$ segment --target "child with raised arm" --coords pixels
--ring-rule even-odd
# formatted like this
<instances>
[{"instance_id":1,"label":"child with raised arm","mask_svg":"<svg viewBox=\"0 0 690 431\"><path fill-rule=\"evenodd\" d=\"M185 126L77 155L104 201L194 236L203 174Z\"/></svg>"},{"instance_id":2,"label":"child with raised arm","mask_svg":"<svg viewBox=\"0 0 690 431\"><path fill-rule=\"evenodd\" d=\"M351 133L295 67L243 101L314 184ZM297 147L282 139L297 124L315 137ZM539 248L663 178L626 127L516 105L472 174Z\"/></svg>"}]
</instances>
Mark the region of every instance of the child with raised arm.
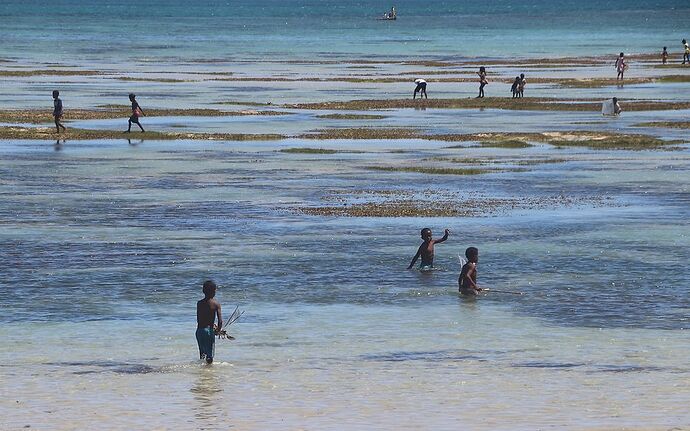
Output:
<instances>
[{"instance_id":1,"label":"child with raised arm","mask_svg":"<svg viewBox=\"0 0 690 431\"><path fill-rule=\"evenodd\" d=\"M128 121L128 130L125 132L129 133L131 131L131 127L132 123L136 123L143 133L145 131L139 121L139 117L144 115L143 111L140 106L136 100L136 94L129 94L129 99L132 104L131 107L132 111L132 115L130 117Z\"/></svg>"},{"instance_id":2,"label":"child with raised arm","mask_svg":"<svg viewBox=\"0 0 690 431\"><path fill-rule=\"evenodd\" d=\"M421 256L421 261L420 268L426 268L430 269L433 268L434 250L434 245L446 241L449 235L450 231L446 229L442 238L437 240L432 239L432 232L430 228L423 228L421 231L421 237L423 242L419 247L417 252L406 269L411 269L419 257Z\"/></svg>"},{"instance_id":3,"label":"child with raised arm","mask_svg":"<svg viewBox=\"0 0 690 431\"><path fill-rule=\"evenodd\" d=\"M58 133L60 133L60 127L64 131L67 129L63 126L60 121L63 115L63 104L59 96L59 90L55 90L51 93L54 100L54 106L53 115L56 128Z\"/></svg>"},{"instance_id":4,"label":"child with raised arm","mask_svg":"<svg viewBox=\"0 0 690 431\"><path fill-rule=\"evenodd\" d=\"M484 289L477 287L477 271L476 266L478 262L478 249L474 247L470 247L466 249L465 255L468 260L463 266L458 280L459 286L459 292L464 295L475 296Z\"/></svg>"},{"instance_id":5,"label":"child with raised arm","mask_svg":"<svg viewBox=\"0 0 690 431\"><path fill-rule=\"evenodd\" d=\"M200 354L200 359L205 360L210 365L213 361L214 353L215 337L222 327L222 323L221 306L218 301L214 299L217 288L216 284L210 280L206 280L203 284L204 299L197 301L197 322L196 337ZM216 317L218 321L217 325L214 325Z\"/></svg>"}]
</instances>

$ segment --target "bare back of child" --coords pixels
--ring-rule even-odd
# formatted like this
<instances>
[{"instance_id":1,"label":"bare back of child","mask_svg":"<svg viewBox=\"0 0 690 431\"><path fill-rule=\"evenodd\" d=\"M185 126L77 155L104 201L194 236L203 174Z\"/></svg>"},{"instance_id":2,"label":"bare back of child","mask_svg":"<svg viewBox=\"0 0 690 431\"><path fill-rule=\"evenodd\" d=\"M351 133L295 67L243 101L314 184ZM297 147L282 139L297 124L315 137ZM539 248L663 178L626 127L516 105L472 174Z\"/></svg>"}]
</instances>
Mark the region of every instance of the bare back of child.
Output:
<instances>
[{"instance_id":1,"label":"bare back of child","mask_svg":"<svg viewBox=\"0 0 690 431\"><path fill-rule=\"evenodd\" d=\"M468 260L463 266L460 275L458 279L459 291L462 295L471 296L475 296L482 291L482 288L478 287L477 282L478 249L474 247L470 247L466 249L465 255Z\"/></svg>"}]
</instances>

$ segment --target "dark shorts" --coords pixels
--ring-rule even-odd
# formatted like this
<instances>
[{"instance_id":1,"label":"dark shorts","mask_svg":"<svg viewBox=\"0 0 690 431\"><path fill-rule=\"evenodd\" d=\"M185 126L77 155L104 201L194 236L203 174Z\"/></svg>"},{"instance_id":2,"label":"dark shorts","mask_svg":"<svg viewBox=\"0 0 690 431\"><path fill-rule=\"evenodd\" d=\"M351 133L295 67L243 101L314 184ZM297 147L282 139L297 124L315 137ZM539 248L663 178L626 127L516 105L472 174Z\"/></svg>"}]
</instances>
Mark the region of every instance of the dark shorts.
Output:
<instances>
[{"instance_id":1,"label":"dark shorts","mask_svg":"<svg viewBox=\"0 0 690 431\"><path fill-rule=\"evenodd\" d=\"M427 83L423 82L425 83L418 83L414 91L415 93L419 91L423 91L425 92L427 85Z\"/></svg>"},{"instance_id":2,"label":"dark shorts","mask_svg":"<svg viewBox=\"0 0 690 431\"><path fill-rule=\"evenodd\" d=\"M130 121L134 123L139 123L139 117L135 115L133 115L129 118L129 122Z\"/></svg>"}]
</instances>

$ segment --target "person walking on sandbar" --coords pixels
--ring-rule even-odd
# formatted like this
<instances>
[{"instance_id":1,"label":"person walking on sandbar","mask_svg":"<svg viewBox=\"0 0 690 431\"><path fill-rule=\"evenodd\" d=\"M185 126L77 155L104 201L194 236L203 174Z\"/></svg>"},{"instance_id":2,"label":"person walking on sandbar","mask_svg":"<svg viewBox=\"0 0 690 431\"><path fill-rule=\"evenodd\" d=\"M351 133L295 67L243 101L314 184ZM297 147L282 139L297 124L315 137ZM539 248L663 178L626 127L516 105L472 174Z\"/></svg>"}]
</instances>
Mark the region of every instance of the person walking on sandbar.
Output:
<instances>
[{"instance_id":1,"label":"person walking on sandbar","mask_svg":"<svg viewBox=\"0 0 690 431\"><path fill-rule=\"evenodd\" d=\"M488 83L488 81L486 77L487 74L484 66L481 66L479 70L477 73L479 77L479 84L480 82L479 93L477 97L478 98L484 98L484 88Z\"/></svg>"},{"instance_id":2,"label":"person walking on sandbar","mask_svg":"<svg viewBox=\"0 0 690 431\"><path fill-rule=\"evenodd\" d=\"M65 126L60 123L60 121L63 115L63 104L59 96L59 90L55 90L51 93L54 100L54 105L53 116L58 135L61 127L64 132L66 130Z\"/></svg>"},{"instance_id":3,"label":"person walking on sandbar","mask_svg":"<svg viewBox=\"0 0 690 431\"><path fill-rule=\"evenodd\" d=\"M621 52L615 63L615 67L617 71L617 80L623 80L624 78L624 73L627 69L628 67L625 61L624 54L625 53Z\"/></svg>"},{"instance_id":4,"label":"person walking on sandbar","mask_svg":"<svg viewBox=\"0 0 690 431\"><path fill-rule=\"evenodd\" d=\"M144 116L143 111L136 100L136 95L132 93L128 95L131 102L133 104L131 105L132 113L128 121L128 130L125 132L128 133L131 131L132 122L138 125L142 132L146 132L142 126L139 121L139 117Z\"/></svg>"}]
</instances>

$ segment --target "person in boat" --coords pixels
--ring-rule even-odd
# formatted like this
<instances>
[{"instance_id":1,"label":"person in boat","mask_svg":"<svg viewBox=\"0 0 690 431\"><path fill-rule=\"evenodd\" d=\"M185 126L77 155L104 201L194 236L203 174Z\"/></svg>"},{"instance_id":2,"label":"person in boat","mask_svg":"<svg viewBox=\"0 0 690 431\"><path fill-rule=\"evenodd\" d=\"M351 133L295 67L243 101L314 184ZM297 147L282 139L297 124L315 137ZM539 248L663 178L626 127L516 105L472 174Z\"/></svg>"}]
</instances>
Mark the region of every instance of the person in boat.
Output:
<instances>
[{"instance_id":1,"label":"person in boat","mask_svg":"<svg viewBox=\"0 0 690 431\"><path fill-rule=\"evenodd\" d=\"M391 19L395 20L397 17L397 13L395 7L396 6L392 6L391 11L389 13L389 19Z\"/></svg>"},{"instance_id":2,"label":"person in boat","mask_svg":"<svg viewBox=\"0 0 690 431\"><path fill-rule=\"evenodd\" d=\"M463 266L458 281L459 287L459 291L462 295L475 296L484 289L477 286L477 267L479 250L475 247L470 247L466 249L465 255L468 260Z\"/></svg>"},{"instance_id":3,"label":"person in boat","mask_svg":"<svg viewBox=\"0 0 690 431\"><path fill-rule=\"evenodd\" d=\"M202 291L205 297L197 302L197 323L196 336L201 360L205 360L208 365L213 362L214 353L215 337L223 324L220 303L214 298L216 293L217 287L213 281L208 280L203 283ZM214 326L216 316L218 321L217 326Z\"/></svg>"},{"instance_id":4,"label":"person in boat","mask_svg":"<svg viewBox=\"0 0 690 431\"><path fill-rule=\"evenodd\" d=\"M421 255L421 261L420 268L433 268L434 250L435 244L441 243L447 240L450 232L448 229L445 228L444 235L441 239L435 240L432 237L432 232L430 228L423 228L421 231L421 237L423 242L419 247L417 252L406 269L412 269L412 268L417 260Z\"/></svg>"},{"instance_id":5,"label":"person in boat","mask_svg":"<svg viewBox=\"0 0 690 431\"><path fill-rule=\"evenodd\" d=\"M427 92L426 93L427 82L423 79L419 78L414 81L416 85L413 95L413 99L415 99L418 92L420 93L420 100L423 97L428 99Z\"/></svg>"}]
</instances>

